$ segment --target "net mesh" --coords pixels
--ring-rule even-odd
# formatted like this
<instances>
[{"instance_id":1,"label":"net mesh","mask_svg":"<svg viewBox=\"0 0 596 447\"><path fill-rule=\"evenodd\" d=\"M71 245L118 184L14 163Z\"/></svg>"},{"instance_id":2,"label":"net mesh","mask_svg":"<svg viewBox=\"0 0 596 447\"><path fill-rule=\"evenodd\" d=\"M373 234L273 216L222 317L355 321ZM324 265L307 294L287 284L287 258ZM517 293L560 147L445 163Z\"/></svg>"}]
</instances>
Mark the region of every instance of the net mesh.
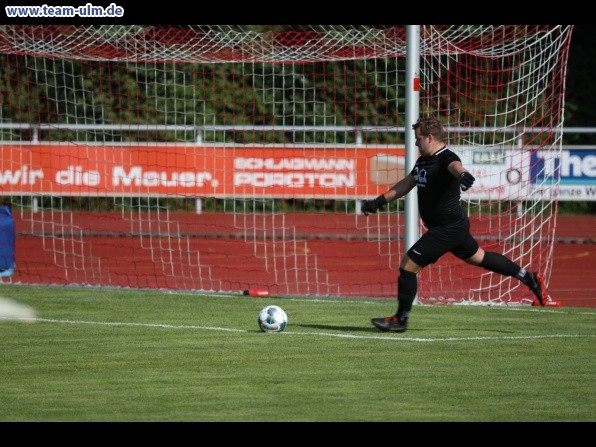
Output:
<instances>
[{"instance_id":1,"label":"net mesh","mask_svg":"<svg viewBox=\"0 0 596 447\"><path fill-rule=\"evenodd\" d=\"M395 297L398 262L405 250L403 200L395 201L383 212L367 218L359 212L361 199L376 197L404 175L406 71L406 26L223 26L39 25L0 27L0 149L0 194L12 204L17 226L17 269L2 282L81 285L233 292L258 286L277 294ZM420 115L436 115L449 130L449 143L478 181L461 200L472 221L472 231L486 250L500 251L518 263L550 277L557 206L558 164L562 140L566 65L572 26L521 25L437 26L420 26ZM424 302L507 303L532 299L527 289L516 280L473 268L448 255L419 274L419 298Z\"/></svg>"}]
</instances>

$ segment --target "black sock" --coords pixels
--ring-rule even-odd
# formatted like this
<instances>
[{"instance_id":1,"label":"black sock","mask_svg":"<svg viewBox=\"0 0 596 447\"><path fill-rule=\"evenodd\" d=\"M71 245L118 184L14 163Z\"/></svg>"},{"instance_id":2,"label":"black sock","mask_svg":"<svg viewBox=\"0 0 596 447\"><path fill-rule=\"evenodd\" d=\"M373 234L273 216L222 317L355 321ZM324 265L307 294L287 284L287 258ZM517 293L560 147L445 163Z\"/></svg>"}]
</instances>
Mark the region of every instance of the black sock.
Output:
<instances>
[{"instance_id":1,"label":"black sock","mask_svg":"<svg viewBox=\"0 0 596 447\"><path fill-rule=\"evenodd\" d=\"M398 309L397 314L399 322L406 322L409 316L417 291L417 275L413 273L400 268L400 275L398 279Z\"/></svg>"},{"instance_id":2,"label":"black sock","mask_svg":"<svg viewBox=\"0 0 596 447\"><path fill-rule=\"evenodd\" d=\"M480 266L487 270L504 275L517 278L525 284L526 284L526 270L515 263L500 253L492 252L485 252L485 256L480 264Z\"/></svg>"}]
</instances>

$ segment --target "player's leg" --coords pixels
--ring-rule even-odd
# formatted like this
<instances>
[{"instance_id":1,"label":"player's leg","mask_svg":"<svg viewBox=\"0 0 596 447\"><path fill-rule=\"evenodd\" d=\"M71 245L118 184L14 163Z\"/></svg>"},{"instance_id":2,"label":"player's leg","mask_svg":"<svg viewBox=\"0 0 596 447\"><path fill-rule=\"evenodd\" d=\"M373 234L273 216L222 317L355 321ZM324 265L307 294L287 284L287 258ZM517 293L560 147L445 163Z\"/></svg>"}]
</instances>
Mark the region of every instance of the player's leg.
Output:
<instances>
[{"instance_id":1,"label":"player's leg","mask_svg":"<svg viewBox=\"0 0 596 447\"><path fill-rule=\"evenodd\" d=\"M542 274L535 272L529 272L502 254L495 252L484 251L477 243L473 237L469 235L464 244L453 251L453 254L459 257L469 264L479 266L489 271L516 278L526 285L533 293L541 306L543 306L547 296L546 288L544 284ZM473 251L475 253L470 256Z\"/></svg>"},{"instance_id":2,"label":"player's leg","mask_svg":"<svg viewBox=\"0 0 596 447\"><path fill-rule=\"evenodd\" d=\"M448 244L452 239L443 228L433 228L425 233L410 249L402 259L400 266L400 274L398 278L398 292L397 296L398 306L397 312L393 316L387 317L378 317L371 320L372 324L379 329L384 331L403 332L407 331L409 315L416 297L418 284L417 279L417 273L428 265L437 261L450 248Z\"/></svg>"},{"instance_id":3,"label":"player's leg","mask_svg":"<svg viewBox=\"0 0 596 447\"><path fill-rule=\"evenodd\" d=\"M547 296L546 288L544 284L542 274L535 272L529 272L524 268L520 266L502 254L494 252L485 252L482 262L479 265L484 269L508 276L515 277L527 286L535 296L541 306L543 306Z\"/></svg>"},{"instance_id":4,"label":"player's leg","mask_svg":"<svg viewBox=\"0 0 596 447\"><path fill-rule=\"evenodd\" d=\"M406 254L403 259L401 264L412 270L408 270L400 267L400 274L398 278L398 308L396 314L389 317L378 317L371 319L372 324L380 330L398 332L405 332L407 329L409 315L417 293L417 273L422 268L415 264Z\"/></svg>"}]
</instances>

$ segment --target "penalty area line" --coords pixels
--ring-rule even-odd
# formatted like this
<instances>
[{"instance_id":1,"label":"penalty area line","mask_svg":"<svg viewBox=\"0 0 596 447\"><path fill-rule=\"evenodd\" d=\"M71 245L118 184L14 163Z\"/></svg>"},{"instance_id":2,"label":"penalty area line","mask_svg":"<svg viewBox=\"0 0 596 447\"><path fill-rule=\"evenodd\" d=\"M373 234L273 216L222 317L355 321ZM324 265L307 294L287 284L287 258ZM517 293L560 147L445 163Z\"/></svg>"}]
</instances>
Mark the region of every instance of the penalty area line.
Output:
<instances>
[{"instance_id":1,"label":"penalty area line","mask_svg":"<svg viewBox=\"0 0 596 447\"><path fill-rule=\"evenodd\" d=\"M541 339L564 338L594 338L596 335L566 334L556 334L525 336L484 336L462 337L429 338L394 336L389 335L385 336L378 335L376 336L367 336L347 334L336 334L316 332L298 332L284 331L283 334L294 335L314 335L332 337L356 339L374 339L405 342L448 342L471 341L496 340L518 340Z\"/></svg>"},{"instance_id":2,"label":"penalty area line","mask_svg":"<svg viewBox=\"0 0 596 447\"><path fill-rule=\"evenodd\" d=\"M452 337L438 338L434 337L424 338L418 337L398 336L390 334L384 335L366 335L344 334L317 332L297 332L287 330L278 334L284 336L301 335L331 337L347 339L372 340L379 340L403 342L450 342L471 341L494 340L526 340L562 338L594 338L596 335L566 334L532 335L524 336L482 336L460 337ZM79 324L113 326L148 327L171 329L191 329L217 331L228 332L245 333L256 332L251 330L232 328L203 326L191 325L179 325L151 323L111 322L105 322L78 320L62 320L42 318L21 318L17 320L28 322L40 322L64 324Z\"/></svg>"},{"instance_id":3,"label":"penalty area line","mask_svg":"<svg viewBox=\"0 0 596 447\"><path fill-rule=\"evenodd\" d=\"M60 320L41 318L23 318L22 321L32 321L52 323L71 324L84 324L95 325L118 326L154 327L160 328L181 329L191 329L210 330L232 332L241 332L245 333L250 331L247 330L230 328L218 327L201 326L189 325L173 325L169 324L147 323L116 322L100 322L94 321L72 320Z\"/></svg>"}]
</instances>

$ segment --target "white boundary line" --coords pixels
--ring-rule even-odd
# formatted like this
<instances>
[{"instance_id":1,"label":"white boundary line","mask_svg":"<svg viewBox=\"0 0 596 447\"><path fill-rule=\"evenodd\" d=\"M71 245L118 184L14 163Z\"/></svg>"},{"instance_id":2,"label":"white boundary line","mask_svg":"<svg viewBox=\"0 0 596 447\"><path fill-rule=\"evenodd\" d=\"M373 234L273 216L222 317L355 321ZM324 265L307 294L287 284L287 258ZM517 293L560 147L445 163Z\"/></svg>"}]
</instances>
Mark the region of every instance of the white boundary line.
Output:
<instances>
[{"instance_id":1,"label":"white boundary line","mask_svg":"<svg viewBox=\"0 0 596 447\"><path fill-rule=\"evenodd\" d=\"M564 334L557 334L526 336L505 336L499 337L491 336L481 337L477 336L473 337L422 338L416 337L407 337L392 335L380 336L382 335L365 335L339 334L319 332L303 332L285 331L277 334L284 336L295 335L310 335L350 339L369 339L404 342L446 342L469 341L492 340L518 340L541 339L564 338L594 338L596 335ZM245 333L256 332L249 330L232 328L204 326L139 323L113 322L106 322L75 320L61 320L42 318L11 318L12 321L55 323L62 324L82 324L112 326L150 327L170 329L191 329L230 332ZM0 321L4 318L0 317Z\"/></svg>"}]
</instances>

